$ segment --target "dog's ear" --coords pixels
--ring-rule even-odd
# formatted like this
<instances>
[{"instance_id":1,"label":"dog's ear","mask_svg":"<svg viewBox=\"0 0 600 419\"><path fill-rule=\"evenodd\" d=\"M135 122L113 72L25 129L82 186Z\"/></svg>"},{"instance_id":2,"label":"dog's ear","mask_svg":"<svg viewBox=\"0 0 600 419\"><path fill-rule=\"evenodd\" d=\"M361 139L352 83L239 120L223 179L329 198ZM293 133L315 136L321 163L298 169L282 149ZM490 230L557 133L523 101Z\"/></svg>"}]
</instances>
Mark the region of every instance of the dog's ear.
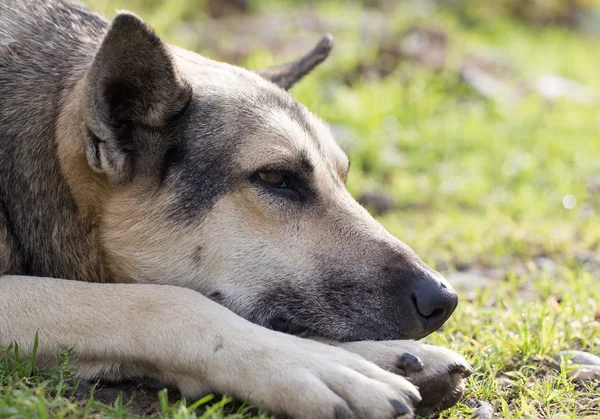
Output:
<instances>
[{"instance_id":1,"label":"dog's ear","mask_svg":"<svg viewBox=\"0 0 600 419\"><path fill-rule=\"evenodd\" d=\"M287 90L291 88L294 84L311 71L327 58L333 46L333 36L330 34L326 34L311 51L297 60L292 62L271 68L255 70L259 75L268 80Z\"/></svg>"},{"instance_id":2,"label":"dog's ear","mask_svg":"<svg viewBox=\"0 0 600 419\"><path fill-rule=\"evenodd\" d=\"M89 163L96 171L106 174L113 183L122 184L130 180L134 172L135 158L140 152L140 148L148 148L148 144L141 146L134 141L134 133L139 129L151 129L164 127L171 117L181 111L191 99L191 88L180 76L167 45L157 35L148 25L135 15L128 13L120 13L115 17L96 54L87 76L83 110L88 132L85 138L86 153Z\"/></svg>"}]
</instances>

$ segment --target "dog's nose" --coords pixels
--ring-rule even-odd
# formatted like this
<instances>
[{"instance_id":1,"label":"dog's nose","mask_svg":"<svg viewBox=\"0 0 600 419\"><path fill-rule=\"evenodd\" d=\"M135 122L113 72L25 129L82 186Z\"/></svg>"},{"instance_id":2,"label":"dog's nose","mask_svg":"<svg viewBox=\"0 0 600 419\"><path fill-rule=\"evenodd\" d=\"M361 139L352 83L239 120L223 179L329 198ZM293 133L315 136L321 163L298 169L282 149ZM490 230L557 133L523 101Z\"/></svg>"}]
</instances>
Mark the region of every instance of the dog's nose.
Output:
<instances>
[{"instance_id":1,"label":"dog's nose","mask_svg":"<svg viewBox=\"0 0 600 419\"><path fill-rule=\"evenodd\" d=\"M423 327L424 331L428 334L438 329L450 316L458 305L458 296L452 287L437 273L433 274L426 273L414 282L411 298L416 309L419 321Z\"/></svg>"}]
</instances>

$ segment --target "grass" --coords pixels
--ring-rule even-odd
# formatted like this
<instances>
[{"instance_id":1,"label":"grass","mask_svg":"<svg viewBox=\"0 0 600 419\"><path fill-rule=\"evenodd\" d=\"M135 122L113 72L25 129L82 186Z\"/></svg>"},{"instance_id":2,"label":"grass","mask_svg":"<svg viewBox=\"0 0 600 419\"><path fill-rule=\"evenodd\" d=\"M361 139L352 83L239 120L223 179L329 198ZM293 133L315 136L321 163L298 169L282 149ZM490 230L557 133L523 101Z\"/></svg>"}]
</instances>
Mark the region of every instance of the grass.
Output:
<instances>
[{"instance_id":1,"label":"grass","mask_svg":"<svg viewBox=\"0 0 600 419\"><path fill-rule=\"evenodd\" d=\"M427 338L428 342L448 347L465 355L475 368L463 401L440 416L447 418L469 418L474 408L465 401L475 399L490 402L500 418L600 417L600 383L575 383L567 378L568 364L557 365L553 358L561 349L581 349L600 355L600 259L592 256L600 250L600 140L600 108L562 100L549 102L532 94L515 101L492 100L481 96L458 78L457 70L464 55L483 52L509 61L517 79L530 80L540 73L550 72L580 81L600 95L600 64L600 39L562 28L533 26L499 15L473 22L452 11L437 9L418 13L402 2L386 17L393 31L400 32L414 22L438 27L449 35L448 68L439 72L429 71L409 62L401 62L387 78L344 82L348 75L354 75L359 62L375 62L375 45L360 43L357 29L364 16L360 5L339 0L318 3L318 15L346 21L347 25L336 33L336 52L330 60L291 91L296 98L343 133L343 143L352 156L352 168L347 187L356 196L374 188L394 198L399 207L380 217L381 222L431 264L451 274L456 268L494 272L499 277L490 285L483 282L464 289L458 310L441 331ZM60 355L54 371L38 371L33 363L14 346L0 351L0 417L128 417L127 400L119 399L109 406L79 395L69 371L67 354ZM126 5L150 21L169 41L203 50L210 48L181 34L183 25L200 25L208 18L199 5L203 2L133 0ZM169 403L165 392L161 392L159 418L191 418L254 417L251 410L230 408L227 398L198 413L183 401ZM293 11L293 2L255 1L253 7L258 14ZM255 67L279 61L265 49L252 52L245 63ZM94 9L109 14L126 3L114 0L89 0ZM552 270L542 269L536 261L541 256L555 261ZM577 202L570 210L563 205L565 195L573 195Z\"/></svg>"},{"instance_id":2,"label":"grass","mask_svg":"<svg viewBox=\"0 0 600 419\"><path fill-rule=\"evenodd\" d=\"M17 343L5 348L0 348L0 417L29 418L71 418L75 417L92 418L118 418L122 419L135 417L128 412L129 401L119 395L111 405L97 402L92 395L82 398L78 390L78 385L73 379L73 374L69 364L75 355L68 350L57 354L57 362L51 371L39 371L34 361L38 341L36 336L33 352L29 354L21 352ZM157 392L160 409L153 417L178 419L189 418L214 419L220 418L240 419L248 416L249 408L244 406L234 409L230 408L231 399L224 397L217 400L212 394L192 403L181 400L174 403L169 402L167 389ZM259 419L264 416L254 416Z\"/></svg>"}]
</instances>

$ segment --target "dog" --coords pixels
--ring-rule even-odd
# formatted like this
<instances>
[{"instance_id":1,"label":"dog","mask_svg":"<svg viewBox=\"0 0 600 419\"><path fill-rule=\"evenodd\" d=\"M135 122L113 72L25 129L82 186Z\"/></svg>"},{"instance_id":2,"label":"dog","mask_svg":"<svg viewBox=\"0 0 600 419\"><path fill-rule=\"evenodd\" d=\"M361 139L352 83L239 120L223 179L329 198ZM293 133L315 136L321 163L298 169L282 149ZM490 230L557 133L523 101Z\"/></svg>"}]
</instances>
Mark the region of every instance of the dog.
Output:
<instances>
[{"instance_id":1,"label":"dog","mask_svg":"<svg viewBox=\"0 0 600 419\"><path fill-rule=\"evenodd\" d=\"M133 13L121 12L111 21L65 0L3 0L0 9L0 346L17 341L29 351L38 332L37 360L41 368L52 364L57 350L72 346L76 354L75 368L80 378L116 380L146 376L177 388L190 399L212 391L248 401L272 414L298 418L402 418L452 406L461 397L470 368L461 356L449 350L416 342L442 326L457 306L457 295L446 280L377 223L344 188L350 162L323 122L291 98L287 90L328 56L333 39L326 35L312 51L292 63L269 69L252 71L215 61L163 42L151 28Z\"/></svg>"}]
</instances>

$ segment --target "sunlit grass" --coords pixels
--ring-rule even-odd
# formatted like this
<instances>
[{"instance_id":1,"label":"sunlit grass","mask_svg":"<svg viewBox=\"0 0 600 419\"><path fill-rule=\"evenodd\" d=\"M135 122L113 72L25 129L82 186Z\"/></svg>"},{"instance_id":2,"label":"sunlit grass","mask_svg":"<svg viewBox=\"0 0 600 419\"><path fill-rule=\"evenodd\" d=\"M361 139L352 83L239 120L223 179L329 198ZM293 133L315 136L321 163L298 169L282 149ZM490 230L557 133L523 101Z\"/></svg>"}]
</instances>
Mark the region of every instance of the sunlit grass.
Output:
<instances>
[{"instance_id":1,"label":"sunlit grass","mask_svg":"<svg viewBox=\"0 0 600 419\"><path fill-rule=\"evenodd\" d=\"M473 363L476 372L469 380L467 397L484 400L496 406L500 417L520 418L525 417L552 417L559 414L569 417L598 417L600 413L600 392L596 389L600 383L575 384L565 376L569 366L565 364L560 367L554 359L561 350L578 348L597 353L600 346L600 323L597 318L600 313L600 288L596 277L580 267L572 265L552 274L540 272L521 277L509 276L492 287L476 293L472 301L463 300L458 310L443 330L428 338L430 342L449 347L462 353ZM472 409L460 404L444 413L443 417L461 417Z\"/></svg>"}]
</instances>

